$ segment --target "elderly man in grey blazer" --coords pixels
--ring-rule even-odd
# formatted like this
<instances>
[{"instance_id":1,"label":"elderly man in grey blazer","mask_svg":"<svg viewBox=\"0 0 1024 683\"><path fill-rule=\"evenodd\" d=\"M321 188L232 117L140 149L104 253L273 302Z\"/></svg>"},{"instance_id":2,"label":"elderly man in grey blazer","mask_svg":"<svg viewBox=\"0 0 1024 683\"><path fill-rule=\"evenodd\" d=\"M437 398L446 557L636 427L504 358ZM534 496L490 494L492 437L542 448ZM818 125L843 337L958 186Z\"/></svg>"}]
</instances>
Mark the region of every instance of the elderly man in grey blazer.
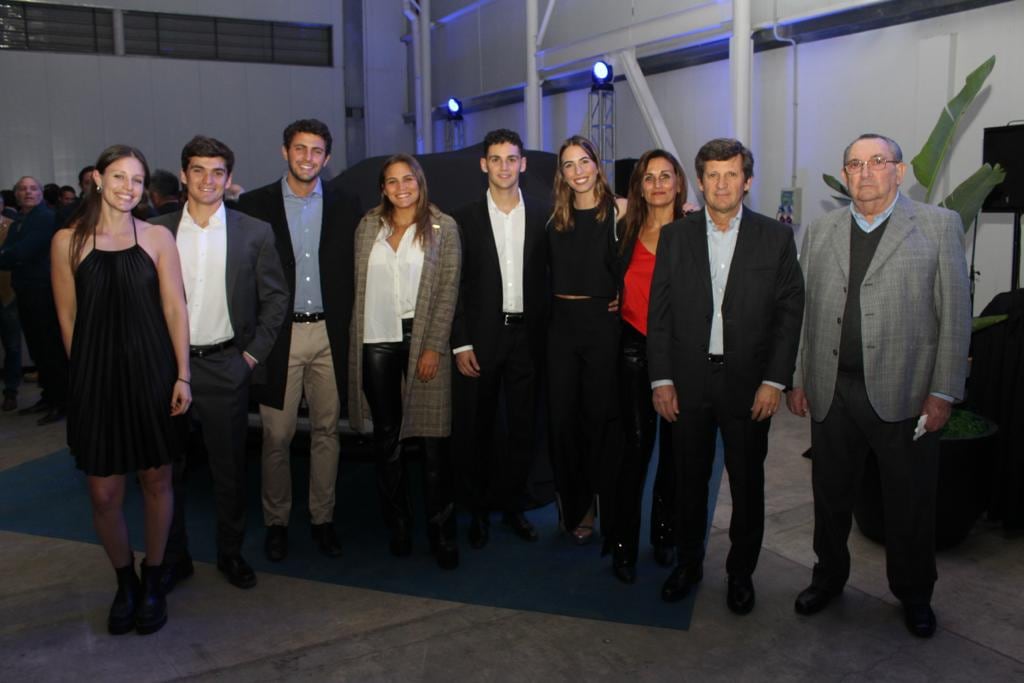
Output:
<instances>
[{"instance_id":1,"label":"elderly man in grey blazer","mask_svg":"<svg viewBox=\"0 0 1024 683\"><path fill-rule=\"evenodd\" d=\"M851 570L847 543L854 501L869 450L877 456L884 500L887 573L891 591L903 604L906 627L916 636L931 637L937 625L930 603L936 575L934 541L939 432L949 418L952 402L963 397L971 326L969 291L961 221L955 212L909 200L898 191L906 171L899 145L885 136L865 133L844 150L843 172L853 199L850 208L837 209L812 223L807 230L800 258L806 280L806 307L794 385L787 398L789 409L799 416L811 414L812 473L815 513L814 548L817 558L811 585L796 597L795 611L806 616L818 612L842 591Z\"/></svg>"}]
</instances>

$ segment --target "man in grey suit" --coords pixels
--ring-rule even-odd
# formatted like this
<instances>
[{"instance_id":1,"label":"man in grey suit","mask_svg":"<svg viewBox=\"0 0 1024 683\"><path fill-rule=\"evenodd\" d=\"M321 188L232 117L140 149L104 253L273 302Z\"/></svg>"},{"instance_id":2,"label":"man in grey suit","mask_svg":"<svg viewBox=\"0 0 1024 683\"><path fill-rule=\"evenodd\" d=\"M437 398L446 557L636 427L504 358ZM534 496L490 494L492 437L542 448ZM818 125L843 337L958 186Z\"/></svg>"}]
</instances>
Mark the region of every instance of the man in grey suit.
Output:
<instances>
[{"instance_id":1,"label":"man in grey suit","mask_svg":"<svg viewBox=\"0 0 1024 683\"><path fill-rule=\"evenodd\" d=\"M258 382L265 371L261 364L267 358L289 307L290 297L269 224L224 207L224 190L231 182L234 154L223 142L198 135L183 147L180 178L188 193L184 209L152 219L152 223L167 226L176 236L188 306L193 403L190 414L201 430L214 485L217 520L217 567L238 588L250 588L256 585L256 575L240 553L245 527L245 448L250 380ZM165 557L165 591L193 572L185 530L181 467L175 467L175 512Z\"/></svg>"},{"instance_id":2,"label":"man in grey suit","mask_svg":"<svg viewBox=\"0 0 1024 683\"><path fill-rule=\"evenodd\" d=\"M850 572L850 557L847 545L853 506L869 450L876 454L883 488L888 579L891 591L903 603L906 626L916 636L931 637L937 624L930 602L936 575L934 552L935 498L940 430L949 418L953 401L964 396L971 317L961 221L956 213L902 197L899 190L905 171L899 144L879 134L864 134L844 150L843 170L853 201L850 208L837 209L809 225L800 257L806 280L806 308L794 385L786 400L791 411L799 416L812 415L812 476L815 510L814 548L817 558L811 585L798 596L794 607L799 614L815 614L842 591Z\"/></svg>"}]
</instances>

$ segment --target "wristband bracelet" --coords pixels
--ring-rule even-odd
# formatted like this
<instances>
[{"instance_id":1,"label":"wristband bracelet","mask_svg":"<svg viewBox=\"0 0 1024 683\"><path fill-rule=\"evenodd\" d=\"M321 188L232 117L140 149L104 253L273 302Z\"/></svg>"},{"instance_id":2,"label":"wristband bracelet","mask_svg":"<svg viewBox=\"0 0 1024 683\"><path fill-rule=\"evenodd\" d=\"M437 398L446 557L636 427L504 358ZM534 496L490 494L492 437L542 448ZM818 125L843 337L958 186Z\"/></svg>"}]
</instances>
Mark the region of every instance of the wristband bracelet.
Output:
<instances>
[{"instance_id":1,"label":"wristband bracelet","mask_svg":"<svg viewBox=\"0 0 1024 683\"><path fill-rule=\"evenodd\" d=\"M190 381L179 377L178 379L176 380L184 383L187 385L191 386L191 382Z\"/></svg>"}]
</instances>

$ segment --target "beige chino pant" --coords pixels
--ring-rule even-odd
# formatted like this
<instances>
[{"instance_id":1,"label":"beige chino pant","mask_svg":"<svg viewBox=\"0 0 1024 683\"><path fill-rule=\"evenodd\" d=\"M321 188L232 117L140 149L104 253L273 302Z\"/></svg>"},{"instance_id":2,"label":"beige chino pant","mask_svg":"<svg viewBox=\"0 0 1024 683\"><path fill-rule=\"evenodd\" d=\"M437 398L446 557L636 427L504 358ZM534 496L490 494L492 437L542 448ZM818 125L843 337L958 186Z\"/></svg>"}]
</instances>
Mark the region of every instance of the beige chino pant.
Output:
<instances>
[{"instance_id":1,"label":"beige chino pant","mask_svg":"<svg viewBox=\"0 0 1024 683\"><path fill-rule=\"evenodd\" d=\"M290 445L296 429L297 415L301 397L305 393L309 410L311 433L309 508L312 524L321 524L333 521L339 453L337 426L340 414L340 402L325 320L312 323L292 323L291 340L284 405L282 410L260 405L263 430L262 453L262 501L266 525L288 525L292 501Z\"/></svg>"}]
</instances>

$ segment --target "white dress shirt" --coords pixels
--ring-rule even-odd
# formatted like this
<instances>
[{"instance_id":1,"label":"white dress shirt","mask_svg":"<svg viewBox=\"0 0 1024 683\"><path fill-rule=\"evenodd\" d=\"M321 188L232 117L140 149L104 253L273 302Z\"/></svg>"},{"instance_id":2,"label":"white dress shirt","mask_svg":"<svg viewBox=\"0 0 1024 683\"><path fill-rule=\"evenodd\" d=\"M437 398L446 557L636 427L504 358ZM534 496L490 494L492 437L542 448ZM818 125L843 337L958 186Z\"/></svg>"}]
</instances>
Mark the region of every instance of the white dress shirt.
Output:
<instances>
[{"instance_id":1,"label":"white dress shirt","mask_svg":"<svg viewBox=\"0 0 1024 683\"><path fill-rule=\"evenodd\" d=\"M226 263L227 249L226 226L226 212L223 203L211 217L206 228L198 226L190 216L186 202L177 231L177 245L186 295L190 334L190 345L201 346L216 344L233 339L234 334L229 315L226 286Z\"/></svg>"},{"instance_id":2,"label":"white dress shirt","mask_svg":"<svg viewBox=\"0 0 1024 683\"><path fill-rule=\"evenodd\" d=\"M502 285L502 313L524 313L523 276L525 241L525 209L521 191L517 189L518 195L518 204L508 213L503 212L493 200L489 188L486 195L489 216L500 269ZM473 345L469 344L451 350L456 355L465 351L473 350Z\"/></svg>"},{"instance_id":3,"label":"white dress shirt","mask_svg":"<svg viewBox=\"0 0 1024 683\"><path fill-rule=\"evenodd\" d=\"M364 308L364 332L363 343L401 342L402 338L401 320L414 317L424 257L422 246L415 240L416 224L410 225L403 235L396 252L386 241L393 231L391 227L385 223L379 231L369 255Z\"/></svg>"}]
</instances>

